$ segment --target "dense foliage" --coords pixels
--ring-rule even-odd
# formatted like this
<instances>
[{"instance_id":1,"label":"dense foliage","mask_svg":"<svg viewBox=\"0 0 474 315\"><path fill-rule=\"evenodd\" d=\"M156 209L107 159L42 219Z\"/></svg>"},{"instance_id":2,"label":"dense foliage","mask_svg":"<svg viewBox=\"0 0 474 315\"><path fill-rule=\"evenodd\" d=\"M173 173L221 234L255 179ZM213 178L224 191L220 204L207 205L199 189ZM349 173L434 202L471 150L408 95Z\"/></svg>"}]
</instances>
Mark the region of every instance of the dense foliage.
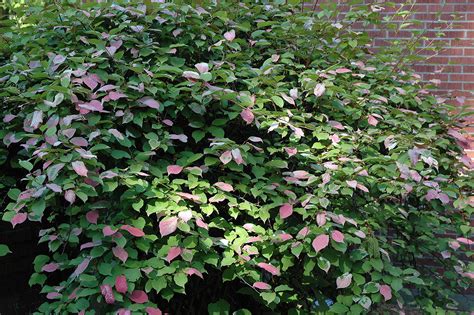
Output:
<instances>
[{"instance_id":1,"label":"dense foliage","mask_svg":"<svg viewBox=\"0 0 474 315\"><path fill-rule=\"evenodd\" d=\"M37 256L30 284L41 286L47 300L39 309L40 313L118 314L205 313L261 314L265 313L304 314L324 311L355 314L416 303L429 313L448 308L452 295L470 285L469 267L459 259L461 253L468 254L471 207L467 198L474 185L458 144L465 141L448 112L448 106L425 90L409 71L395 68L391 55L376 56L367 49L370 38L349 28L357 20L377 22L379 7L355 7L343 20L334 23L335 12L328 7L316 13L300 13L298 8L284 5L222 4L203 7L165 3L129 7L91 4L79 8L72 4L48 5L40 10L33 7L3 34L0 64L0 136L1 190L10 199L3 204L3 219L15 225L38 220L43 226L38 242L47 243L50 254ZM437 267L427 267L419 259L433 259ZM438 237L448 231L455 234L453 239Z\"/></svg>"}]
</instances>

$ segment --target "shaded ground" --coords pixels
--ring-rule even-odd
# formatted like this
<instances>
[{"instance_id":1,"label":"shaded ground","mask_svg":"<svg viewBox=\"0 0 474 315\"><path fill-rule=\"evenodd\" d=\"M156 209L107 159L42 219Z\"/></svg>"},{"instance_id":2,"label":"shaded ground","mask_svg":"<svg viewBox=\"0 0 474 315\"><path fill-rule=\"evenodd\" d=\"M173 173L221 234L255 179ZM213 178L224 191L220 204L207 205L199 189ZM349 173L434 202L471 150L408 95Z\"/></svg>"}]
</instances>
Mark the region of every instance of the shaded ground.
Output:
<instances>
[{"instance_id":1,"label":"shaded ground","mask_svg":"<svg viewBox=\"0 0 474 315\"><path fill-rule=\"evenodd\" d=\"M29 314L37 308L42 302L39 292L39 287L31 288L28 284L29 277L33 272L33 267L32 263L34 259L41 251L37 243L38 228L34 224L28 223L22 224L18 226L12 231L11 225L1 221L0 226L0 244L4 244L8 245L12 253L4 257L0 257L0 315L22 315Z\"/></svg>"}]
</instances>

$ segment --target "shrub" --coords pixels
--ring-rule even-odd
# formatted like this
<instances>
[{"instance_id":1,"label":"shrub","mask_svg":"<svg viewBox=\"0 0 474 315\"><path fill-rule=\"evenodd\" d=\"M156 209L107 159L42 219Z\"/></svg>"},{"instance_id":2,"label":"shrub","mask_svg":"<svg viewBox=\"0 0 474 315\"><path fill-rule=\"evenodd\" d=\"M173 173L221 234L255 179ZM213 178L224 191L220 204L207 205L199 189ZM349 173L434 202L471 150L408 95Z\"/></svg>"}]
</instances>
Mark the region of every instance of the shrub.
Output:
<instances>
[{"instance_id":1,"label":"shrub","mask_svg":"<svg viewBox=\"0 0 474 315\"><path fill-rule=\"evenodd\" d=\"M4 44L0 68L2 108L2 187L9 199L2 218L15 226L27 220L42 222L39 242L48 244L49 254L36 257L30 284L41 286L47 300L39 309L39 313L160 313L159 309L172 313L239 312L235 314L292 313L364 313L397 301L401 306L413 301L428 312L445 309L454 293L470 285L468 268L459 258L459 248L467 250L471 206L467 198L474 184L457 143L466 141L448 112L450 108L424 89L408 69L396 69L387 56L372 54L367 48L370 39L365 34L352 31L348 25L362 19L372 22L379 18L369 7L355 7L339 24L331 21L335 13L328 8L316 13L299 13L299 6L240 4L219 4L202 7L165 3L131 7L90 4L80 8L72 4L50 4L39 10L33 6L3 36ZM443 268L426 268L417 261L422 257L436 260ZM456 233L457 240L438 237L448 231Z\"/></svg>"}]
</instances>

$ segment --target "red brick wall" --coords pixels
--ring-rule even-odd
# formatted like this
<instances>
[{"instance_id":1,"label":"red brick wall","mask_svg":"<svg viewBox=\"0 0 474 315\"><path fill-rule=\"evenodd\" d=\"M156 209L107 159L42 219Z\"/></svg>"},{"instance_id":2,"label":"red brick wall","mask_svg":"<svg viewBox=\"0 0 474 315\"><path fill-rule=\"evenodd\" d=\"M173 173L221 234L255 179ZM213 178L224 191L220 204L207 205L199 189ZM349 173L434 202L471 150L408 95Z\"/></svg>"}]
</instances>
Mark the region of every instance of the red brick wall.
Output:
<instances>
[{"instance_id":1,"label":"red brick wall","mask_svg":"<svg viewBox=\"0 0 474 315\"><path fill-rule=\"evenodd\" d=\"M425 61L414 64L415 70L427 81L435 79L440 80L436 93L448 98L458 105L461 101L474 112L474 0L390 0L397 4L394 8L387 7L382 12L389 15L399 9L402 4L414 13L413 17L421 23L411 28L426 30L425 35L431 39L422 42L422 45L427 45L431 42L438 42L443 43L445 48L434 57L432 52L421 49L420 53L430 57ZM383 46L397 38L409 38L412 34L409 30L396 33L392 31L373 27L366 29L373 39L374 47ZM466 129L472 136L473 141L470 149L465 152L474 160L474 116L465 121ZM315 1L319 3L331 1L337 1L341 12L345 12L347 8L347 0L309 0L306 5L307 9L313 9ZM374 4L382 5L389 0L366 0L367 5ZM442 29L445 36L441 37L437 35L438 29ZM415 2L413 6L409 4Z\"/></svg>"}]
</instances>

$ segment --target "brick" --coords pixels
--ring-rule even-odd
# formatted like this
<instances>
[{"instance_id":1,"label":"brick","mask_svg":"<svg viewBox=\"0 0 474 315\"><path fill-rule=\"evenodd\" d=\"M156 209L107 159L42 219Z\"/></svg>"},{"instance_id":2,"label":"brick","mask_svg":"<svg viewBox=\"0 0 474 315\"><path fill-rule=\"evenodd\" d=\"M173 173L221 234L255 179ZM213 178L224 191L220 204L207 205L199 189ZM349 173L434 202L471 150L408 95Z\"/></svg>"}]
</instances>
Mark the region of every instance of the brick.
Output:
<instances>
[{"instance_id":1,"label":"brick","mask_svg":"<svg viewBox=\"0 0 474 315\"><path fill-rule=\"evenodd\" d=\"M474 82L474 74L450 74L449 77L450 80L453 81L470 82Z\"/></svg>"},{"instance_id":2,"label":"brick","mask_svg":"<svg viewBox=\"0 0 474 315\"><path fill-rule=\"evenodd\" d=\"M448 81L449 79L449 75L447 74L428 73L427 73L426 74L422 74L423 80L440 79L438 80L444 81Z\"/></svg>"},{"instance_id":3,"label":"brick","mask_svg":"<svg viewBox=\"0 0 474 315\"><path fill-rule=\"evenodd\" d=\"M451 12L470 12L474 13L474 3L471 1L470 1L466 3L468 4L459 4L449 5L445 6L448 7L444 10L445 12L448 10ZM449 10L451 6L452 8L453 9Z\"/></svg>"},{"instance_id":4,"label":"brick","mask_svg":"<svg viewBox=\"0 0 474 315\"><path fill-rule=\"evenodd\" d=\"M451 63L458 64L469 65L474 64L474 56L459 57L457 56L455 57L449 57L449 62Z\"/></svg>"},{"instance_id":5,"label":"brick","mask_svg":"<svg viewBox=\"0 0 474 315\"><path fill-rule=\"evenodd\" d=\"M465 38L466 34L466 30L447 30L441 29L443 30L430 30L425 32L423 36L425 36L431 38L438 38L440 37L440 33L442 33L445 35L441 37L443 37L449 39L461 39Z\"/></svg>"},{"instance_id":6,"label":"brick","mask_svg":"<svg viewBox=\"0 0 474 315\"><path fill-rule=\"evenodd\" d=\"M452 96L454 97L459 96L463 96L467 98L473 97L473 94L472 96L471 92L459 90L455 91L452 91Z\"/></svg>"},{"instance_id":7,"label":"brick","mask_svg":"<svg viewBox=\"0 0 474 315\"><path fill-rule=\"evenodd\" d=\"M474 65L463 65L463 72L466 73L474 73Z\"/></svg>"},{"instance_id":8,"label":"brick","mask_svg":"<svg viewBox=\"0 0 474 315\"><path fill-rule=\"evenodd\" d=\"M432 73L436 71L438 67L433 65L429 65L423 64L421 65L414 65L413 67L415 70L416 71L420 73Z\"/></svg>"},{"instance_id":9,"label":"brick","mask_svg":"<svg viewBox=\"0 0 474 315\"><path fill-rule=\"evenodd\" d=\"M439 53L440 55L445 56L464 56L464 48L443 48ZM433 53L433 52L429 50L424 50L420 52L423 54L430 55L434 54Z\"/></svg>"},{"instance_id":10,"label":"brick","mask_svg":"<svg viewBox=\"0 0 474 315\"><path fill-rule=\"evenodd\" d=\"M468 39L474 39L474 31L468 30L470 31L466 31L466 33L465 38Z\"/></svg>"},{"instance_id":11,"label":"brick","mask_svg":"<svg viewBox=\"0 0 474 315\"><path fill-rule=\"evenodd\" d=\"M428 60L427 62L428 64L432 64L445 65L449 63L450 59L449 57L443 56L436 56L438 57L433 57Z\"/></svg>"},{"instance_id":12,"label":"brick","mask_svg":"<svg viewBox=\"0 0 474 315\"><path fill-rule=\"evenodd\" d=\"M467 82L469 83L464 82L463 85L463 90L470 91L474 91L474 82Z\"/></svg>"}]
</instances>

